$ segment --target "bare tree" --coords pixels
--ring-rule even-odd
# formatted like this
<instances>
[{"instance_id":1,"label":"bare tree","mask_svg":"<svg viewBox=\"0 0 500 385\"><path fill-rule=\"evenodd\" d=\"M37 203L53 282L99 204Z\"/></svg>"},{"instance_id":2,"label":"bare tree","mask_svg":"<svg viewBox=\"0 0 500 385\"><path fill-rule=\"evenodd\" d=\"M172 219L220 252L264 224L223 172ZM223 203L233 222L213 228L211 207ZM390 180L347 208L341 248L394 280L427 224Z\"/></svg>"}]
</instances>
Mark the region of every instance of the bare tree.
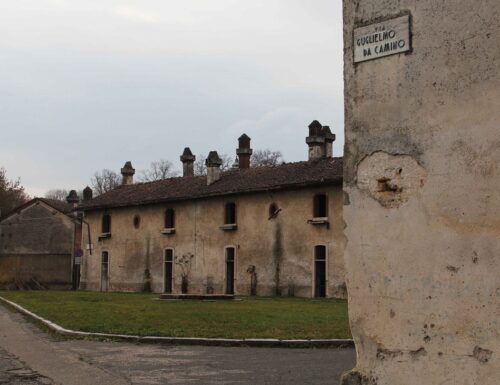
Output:
<instances>
[{"instance_id":1,"label":"bare tree","mask_svg":"<svg viewBox=\"0 0 500 385\"><path fill-rule=\"evenodd\" d=\"M222 171L226 171L230 170L234 162L234 158L231 158L230 156L226 154L221 154L220 157L222 161L221 169Z\"/></svg>"},{"instance_id":2,"label":"bare tree","mask_svg":"<svg viewBox=\"0 0 500 385\"><path fill-rule=\"evenodd\" d=\"M117 187L121 184L121 177L115 172L108 169L104 169L100 172L96 172L91 179L91 183L95 196L100 195L107 192L112 190Z\"/></svg>"},{"instance_id":3,"label":"bare tree","mask_svg":"<svg viewBox=\"0 0 500 385\"><path fill-rule=\"evenodd\" d=\"M206 160L206 156L202 155L198 155L195 162L194 163L194 174L197 176L207 175L207 170L205 162ZM219 154L219 156L222 161L221 170L223 171L227 171L231 168L234 161L229 155L225 154Z\"/></svg>"},{"instance_id":4,"label":"bare tree","mask_svg":"<svg viewBox=\"0 0 500 385\"><path fill-rule=\"evenodd\" d=\"M9 180L7 177L5 168L0 168L0 216L4 215L15 209L17 207L29 200L29 196L25 193L24 189L25 188L21 186L20 179L14 180Z\"/></svg>"},{"instance_id":5,"label":"bare tree","mask_svg":"<svg viewBox=\"0 0 500 385\"><path fill-rule=\"evenodd\" d=\"M45 199L46 198L56 200L65 201L69 193L69 191L65 189L52 189L48 191L44 194Z\"/></svg>"},{"instance_id":6,"label":"bare tree","mask_svg":"<svg viewBox=\"0 0 500 385\"><path fill-rule=\"evenodd\" d=\"M272 166L276 166L282 164L284 161L282 153L279 151L273 151L269 149L262 150L255 150L251 158L251 167Z\"/></svg>"},{"instance_id":7,"label":"bare tree","mask_svg":"<svg viewBox=\"0 0 500 385\"><path fill-rule=\"evenodd\" d=\"M178 175L177 171L173 169L173 164L169 161L164 159L160 159L162 160L152 162L149 169L141 171L140 181L147 182L167 179L168 178L173 177Z\"/></svg>"},{"instance_id":8,"label":"bare tree","mask_svg":"<svg viewBox=\"0 0 500 385\"><path fill-rule=\"evenodd\" d=\"M58 200L62 201L66 201L67 198L70 192L70 190L64 189L51 189L44 194L44 197L48 199ZM83 196L83 190L76 190L78 196L80 200Z\"/></svg>"},{"instance_id":9,"label":"bare tree","mask_svg":"<svg viewBox=\"0 0 500 385\"><path fill-rule=\"evenodd\" d=\"M207 171L205 163L206 159L206 156L202 155L198 155L196 158L196 160L194 163L194 175L198 176L202 176L207 174Z\"/></svg>"}]
</instances>

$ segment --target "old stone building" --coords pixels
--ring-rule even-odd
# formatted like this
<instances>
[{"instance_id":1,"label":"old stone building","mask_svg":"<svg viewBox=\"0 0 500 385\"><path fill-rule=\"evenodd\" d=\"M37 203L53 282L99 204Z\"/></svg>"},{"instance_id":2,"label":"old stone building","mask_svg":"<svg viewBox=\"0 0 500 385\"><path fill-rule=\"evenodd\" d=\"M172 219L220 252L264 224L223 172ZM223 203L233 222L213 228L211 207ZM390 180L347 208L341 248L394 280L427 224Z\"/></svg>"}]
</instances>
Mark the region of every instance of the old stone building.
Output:
<instances>
[{"instance_id":1,"label":"old stone building","mask_svg":"<svg viewBox=\"0 0 500 385\"><path fill-rule=\"evenodd\" d=\"M347 244L345 255L351 327L357 350L357 368L344 377L344 384L395 385L495 385L500 383L500 21L500 2L496 0L475 1L393 0L344 0L346 138L344 164L345 216Z\"/></svg>"},{"instance_id":2,"label":"old stone building","mask_svg":"<svg viewBox=\"0 0 500 385\"><path fill-rule=\"evenodd\" d=\"M8 214L0 220L0 287L12 289L21 288L51 288L60 289L77 288L79 284L79 260L81 256L81 222L72 211L78 202L76 192L72 191L66 202L42 198L35 198Z\"/></svg>"},{"instance_id":3,"label":"old stone building","mask_svg":"<svg viewBox=\"0 0 500 385\"><path fill-rule=\"evenodd\" d=\"M328 128L315 121L309 126L309 160L270 167L250 168L250 138L244 135L239 138L239 167L226 172L220 171L221 161L216 151L211 152L206 160L207 176L194 176L193 165L195 158L187 147L181 157L183 164L183 176L149 183L133 183L134 169L129 161L122 169L123 185L112 191L85 202L80 207L90 228L90 237L84 232L83 241L87 248L83 260L81 288L92 290L131 291L150 290L171 293L261 295L291 295L307 297L345 297L343 254L344 244L342 213L342 158L332 158L332 144L335 137Z\"/></svg>"}]
</instances>

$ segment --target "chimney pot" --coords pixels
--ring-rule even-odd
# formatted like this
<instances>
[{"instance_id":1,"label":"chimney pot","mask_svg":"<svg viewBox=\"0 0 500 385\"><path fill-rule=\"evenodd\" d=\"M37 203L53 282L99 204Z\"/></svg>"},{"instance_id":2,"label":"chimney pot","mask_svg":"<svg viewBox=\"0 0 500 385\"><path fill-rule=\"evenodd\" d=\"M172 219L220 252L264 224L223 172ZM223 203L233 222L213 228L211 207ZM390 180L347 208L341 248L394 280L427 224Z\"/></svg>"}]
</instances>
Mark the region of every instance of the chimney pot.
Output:
<instances>
[{"instance_id":1,"label":"chimney pot","mask_svg":"<svg viewBox=\"0 0 500 385\"><path fill-rule=\"evenodd\" d=\"M325 139L325 157L328 158L332 158L333 154L333 143L336 139L336 135L332 133L329 126L324 126L323 129L323 135Z\"/></svg>"},{"instance_id":2,"label":"chimney pot","mask_svg":"<svg viewBox=\"0 0 500 385\"><path fill-rule=\"evenodd\" d=\"M221 169L222 161L218 155L217 151L211 151L208 156L205 162L207 169L207 185L211 185L217 181L221 178Z\"/></svg>"},{"instance_id":3,"label":"chimney pot","mask_svg":"<svg viewBox=\"0 0 500 385\"><path fill-rule=\"evenodd\" d=\"M122 185L131 185L135 182L133 182L133 177L135 173L135 169L132 166L132 165L131 161L127 161L124 166L121 170L122 178Z\"/></svg>"},{"instance_id":4,"label":"chimney pot","mask_svg":"<svg viewBox=\"0 0 500 385\"><path fill-rule=\"evenodd\" d=\"M180 159L183 164L183 176L185 177L194 176L194 162L196 158L191 151L189 147L185 147L183 154L181 155Z\"/></svg>"},{"instance_id":5,"label":"chimney pot","mask_svg":"<svg viewBox=\"0 0 500 385\"><path fill-rule=\"evenodd\" d=\"M306 139L306 143L308 144L309 148L309 154L308 159L313 160L323 158L325 155L325 138L323 132L323 127L319 121L315 120L309 125L309 135Z\"/></svg>"},{"instance_id":6,"label":"chimney pot","mask_svg":"<svg viewBox=\"0 0 500 385\"><path fill-rule=\"evenodd\" d=\"M77 190L71 190L69 193L69 194L66 199L66 200L69 204L73 204L73 206L77 205L79 201L78 195L76 191Z\"/></svg>"},{"instance_id":7,"label":"chimney pot","mask_svg":"<svg viewBox=\"0 0 500 385\"><path fill-rule=\"evenodd\" d=\"M83 190L83 201L88 201L92 199L93 197L93 193L92 189L88 186Z\"/></svg>"},{"instance_id":8,"label":"chimney pot","mask_svg":"<svg viewBox=\"0 0 500 385\"><path fill-rule=\"evenodd\" d=\"M236 151L239 161L239 169L245 169L250 168L250 159L253 151L250 147L251 138L244 133L238 140L239 144L239 148Z\"/></svg>"},{"instance_id":9,"label":"chimney pot","mask_svg":"<svg viewBox=\"0 0 500 385\"><path fill-rule=\"evenodd\" d=\"M321 124L318 120L315 120L308 126L309 130L309 136L321 136L322 128L323 128Z\"/></svg>"}]
</instances>

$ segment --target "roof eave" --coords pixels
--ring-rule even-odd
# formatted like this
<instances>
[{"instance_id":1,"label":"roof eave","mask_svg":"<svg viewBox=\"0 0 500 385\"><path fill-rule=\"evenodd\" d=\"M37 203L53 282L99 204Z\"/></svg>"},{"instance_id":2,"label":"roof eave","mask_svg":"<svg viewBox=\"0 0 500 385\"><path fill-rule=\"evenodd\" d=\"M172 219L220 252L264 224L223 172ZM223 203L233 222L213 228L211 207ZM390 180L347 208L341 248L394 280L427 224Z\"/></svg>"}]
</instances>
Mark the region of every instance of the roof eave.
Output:
<instances>
[{"instance_id":1,"label":"roof eave","mask_svg":"<svg viewBox=\"0 0 500 385\"><path fill-rule=\"evenodd\" d=\"M191 200L197 200L209 198L221 197L238 195L251 194L269 191L276 191L288 189L299 189L327 185L333 185L342 184L343 178L340 176L329 180L323 181L292 184L286 184L274 186L267 188L252 189L243 191L238 191L218 192L205 194L201 194L197 196L167 198L157 199L146 201L131 202L118 204L107 204L85 207L78 206L72 211L81 211L85 212L94 211L112 208L116 208L133 207L151 205L172 202L177 202Z\"/></svg>"}]
</instances>

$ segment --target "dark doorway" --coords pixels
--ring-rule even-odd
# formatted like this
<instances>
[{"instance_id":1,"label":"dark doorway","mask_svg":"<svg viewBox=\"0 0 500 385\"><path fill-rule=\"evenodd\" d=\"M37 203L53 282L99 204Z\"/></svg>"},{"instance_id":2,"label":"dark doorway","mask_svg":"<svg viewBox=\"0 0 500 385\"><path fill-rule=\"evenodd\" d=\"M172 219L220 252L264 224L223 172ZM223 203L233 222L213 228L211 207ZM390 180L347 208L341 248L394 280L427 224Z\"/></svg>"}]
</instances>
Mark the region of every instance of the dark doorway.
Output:
<instances>
[{"instance_id":1,"label":"dark doorway","mask_svg":"<svg viewBox=\"0 0 500 385\"><path fill-rule=\"evenodd\" d=\"M315 297L326 297L326 246L320 245L315 246Z\"/></svg>"},{"instance_id":2,"label":"dark doorway","mask_svg":"<svg viewBox=\"0 0 500 385\"><path fill-rule=\"evenodd\" d=\"M106 292L108 291L109 287L109 257L108 252L102 252L101 263L101 291Z\"/></svg>"},{"instance_id":3,"label":"dark doorway","mask_svg":"<svg viewBox=\"0 0 500 385\"><path fill-rule=\"evenodd\" d=\"M164 266L164 292L169 294L172 293L173 289L173 249L166 249L165 251Z\"/></svg>"},{"instance_id":4,"label":"dark doorway","mask_svg":"<svg viewBox=\"0 0 500 385\"><path fill-rule=\"evenodd\" d=\"M226 294L234 294L234 287L235 265L235 250L233 247L229 247L225 249L226 269Z\"/></svg>"}]
</instances>

